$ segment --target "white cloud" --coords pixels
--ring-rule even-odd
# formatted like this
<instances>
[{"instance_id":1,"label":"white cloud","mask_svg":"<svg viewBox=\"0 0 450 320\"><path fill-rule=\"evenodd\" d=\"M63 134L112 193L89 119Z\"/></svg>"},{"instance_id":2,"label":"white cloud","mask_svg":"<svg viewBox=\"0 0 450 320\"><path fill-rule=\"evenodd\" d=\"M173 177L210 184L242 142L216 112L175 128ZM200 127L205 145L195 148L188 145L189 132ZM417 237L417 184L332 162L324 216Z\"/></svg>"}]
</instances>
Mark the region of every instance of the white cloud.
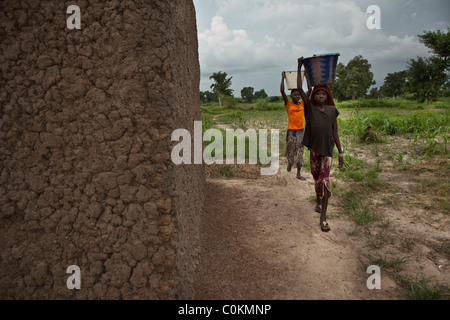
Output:
<instances>
[{"instance_id":1,"label":"white cloud","mask_svg":"<svg viewBox=\"0 0 450 320\"><path fill-rule=\"evenodd\" d=\"M255 83L245 83L256 88L263 88L277 95L281 71L296 68L297 57L326 53L341 53L340 61L346 63L357 55L361 55L371 63L379 87L388 72L394 72L406 67L406 63L409 59L428 55L428 50L418 40L413 31L414 36L406 34L393 34L388 27L397 10L391 2L380 1L382 12L382 30L369 30L365 24L369 16L366 12L367 7L361 7L361 3L349 0L334 1L330 0L300 1L280 0L216 0L217 8L210 20L210 26L204 30L199 30L199 40L200 60L203 77L207 78L214 72L223 71L232 76L235 92L240 92L243 86L244 79L254 79ZM418 21L410 16L416 12L416 19L421 11L412 11L408 16L412 23ZM261 79L262 72L269 78ZM260 75L251 77L253 72ZM383 20L387 15L390 19ZM410 0L413 5L416 0ZM417 10L417 6L411 9Z\"/></svg>"},{"instance_id":2,"label":"white cloud","mask_svg":"<svg viewBox=\"0 0 450 320\"><path fill-rule=\"evenodd\" d=\"M270 52L278 48L281 44L276 42L275 38L267 37L261 42L250 40L247 31L242 29L230 30L223 17L219 16L215 16L212 20L210 28L200 33L199 34L200 52L202 68L203 72L209 73L226 70L218 70L218 68L226 68L232 71L250 71L262 66L276 65L278 57Z\"/></svg>"},{"instance_id":3,"label":"white cloud","mask_svg":"<svg viewBox=\"0 0 450 320\"><path fill-rule=\"evenodd\" d=\"M248 33L244 30L229 30L227 25L224 21L223 17L215 16L212 20L211 25L211 29L205 30L203 33L199 34L199 41L206 41L208 48L222 49L225 47L231 47L242 46L246 47L251 45L252 41L248 39Z\"/></svg>"}]
</instances>

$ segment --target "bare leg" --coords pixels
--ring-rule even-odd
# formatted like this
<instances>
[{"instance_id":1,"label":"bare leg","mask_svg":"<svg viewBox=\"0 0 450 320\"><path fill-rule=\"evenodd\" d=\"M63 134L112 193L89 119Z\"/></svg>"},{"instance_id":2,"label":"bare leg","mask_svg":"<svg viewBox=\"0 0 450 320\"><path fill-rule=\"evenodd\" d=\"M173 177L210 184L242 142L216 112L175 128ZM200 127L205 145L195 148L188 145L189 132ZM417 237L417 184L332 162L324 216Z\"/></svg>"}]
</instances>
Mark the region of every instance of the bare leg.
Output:
<instances>
[{"instance_id":1,"label":"bare leg","mask_svg":"<svg viewBox=\"0 0 450 320\"><path fill-rule=\"evenodd\" d=\"M320 222L322 226L322 222L326 222L327 218L326 215L327 211L328 203L329 196L327 191L325 191L324 196L322 200L322 209L320 221Z\"/></svg>"},{"instance_id":2,"label":"bare leg","mask_svg":"<svg viewBox=\"0 0 450 320\"><path fill-rule=\"evenodd\" d=\"M316 196L316 209L315 207L316 212L321 214L322 212L322 210L321 205L322 201L319 196Z\"/></svg>"},{"instance_id":3,"label":"bare leg","mask_svg":"<svg viewBox=\"0 0 450 320\"><path fill-rule=\"evenodd\" d=\"M305 178L301 175L301 166L300 166L298 167L297 168L297 179L304 181L307 179Z\"/></svg>"},{"instance_id":4,"label":"bare leg","mask_svg":"<svg viewBox=\"0 0 450 320\"><path fill-rule=\"evenodd\" d=\"M320 224L322 228L322 231L326 232L330 231L330 229L327 224L325 228L324 223L326 223L327 219L326 213L327 213L328 202L330 194L329 194L328 190L325 190L323 199L322 200L322 211L320 219Z\"/></svg>"}]
</instances>

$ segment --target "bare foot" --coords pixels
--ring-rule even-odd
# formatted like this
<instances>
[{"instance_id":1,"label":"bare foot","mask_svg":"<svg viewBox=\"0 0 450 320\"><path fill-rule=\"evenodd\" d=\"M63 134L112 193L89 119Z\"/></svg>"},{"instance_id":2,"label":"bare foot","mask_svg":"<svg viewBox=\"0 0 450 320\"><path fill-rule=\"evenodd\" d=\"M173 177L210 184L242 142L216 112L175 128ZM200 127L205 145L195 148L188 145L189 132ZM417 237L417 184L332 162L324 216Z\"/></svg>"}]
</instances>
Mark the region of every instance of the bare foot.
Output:
<instances>
[{"instance_id":1,"label":"bare foot","mask_svg":"<svg viewBox=\"0 0 450 320\"><path fill-rule=\"evenodd\" d=\"M331 230L327 222L325 221L324 220L321 224L321 230L324 232L329 232Z\"/></svg>"}]
</instances>

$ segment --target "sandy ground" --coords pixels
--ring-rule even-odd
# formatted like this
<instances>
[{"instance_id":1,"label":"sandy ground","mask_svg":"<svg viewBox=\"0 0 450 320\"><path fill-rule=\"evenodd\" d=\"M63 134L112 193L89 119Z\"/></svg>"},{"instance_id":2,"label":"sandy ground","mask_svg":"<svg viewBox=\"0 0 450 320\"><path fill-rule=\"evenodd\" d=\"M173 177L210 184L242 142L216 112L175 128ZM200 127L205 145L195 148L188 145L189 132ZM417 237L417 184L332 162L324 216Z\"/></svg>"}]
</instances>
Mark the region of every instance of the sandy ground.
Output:
<instances>
[{"instance_id":1,"label":"sandy ground","mask_svg":"<svg viewBox=\"0 0 450 320\"><path fill-rule=\"evenodd\" d=\"M397 284L388 277L382 277L381 282L382 286L381 290L369 290L366 283L369 276L359 259L368 249L362 240L348 236L354 229L354 223L346 218L328 218L331 229L331 233L322 233L319 224L319 215L313 209L314 184L310 172L303 172L308 181L297 181L294 172L288 174L282 166L276 176L253 179L208 179L206 200L202 223L200 267L196 280L197 299L234 300L246 299L257 300L316 300L320 299L341 300L401 299ZM328 213L332 214L337 211L331 198Z\"/></svg>"},{"instance_id":2,"label":"sandy ground","mask_svg":"<svg viewBox=\"0 0 450 320\"><path fill-rule=\"evenodd\" d=\"M201 245L200 264L196 279L196 299L309 300L396 300L405 299L404 290L397 275L410 279L427 279L433 284L450 288L450 213L435 203L437 197L443 199L443 189L435 186L446 182L444 177L450 175L448 161L444 159L423 163L427 170L403 171L397 169L398 165L388 154L411 153L411 141L402 137L390 137L377 149L378 156L374 155L374 145L358 145L347 150L352 156L373 164L381 160L382 171L379 175L382 187L367 198L371 209L381 220L372 227L359 227L337 207L339 199L331 197L328 212L328 219L331 229L330 234L320 231L319 216L314 209L314 181L308 170L301 171L308 181L298 181L295 172L287 173L284 163L276 176L260 177L258 168L246 166L233 166L239 179L224 179L224 173L207 167L207 192L201 228ZM391 262L397 259L405 259L399 271L392 273L392 269L382 272L380 290L369 290L367 286L368 274L366 268L369 256ZM217 128L229 129L231 125L216 123ZM338 185L345 186L346 182L339 180ZM448 292L442 299L449 299Z\"/></svg>"}]
</instances>

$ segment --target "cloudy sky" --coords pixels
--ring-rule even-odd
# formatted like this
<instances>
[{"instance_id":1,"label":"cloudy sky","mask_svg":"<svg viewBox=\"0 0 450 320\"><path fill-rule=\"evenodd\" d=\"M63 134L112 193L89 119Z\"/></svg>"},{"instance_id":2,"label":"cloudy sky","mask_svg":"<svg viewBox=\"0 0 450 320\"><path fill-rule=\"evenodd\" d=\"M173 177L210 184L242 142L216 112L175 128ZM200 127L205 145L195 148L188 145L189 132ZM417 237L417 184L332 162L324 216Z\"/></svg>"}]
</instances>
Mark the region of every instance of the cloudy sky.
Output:
<instances>
[{"instance_id":1,"label":"cloudy sky","mask_svg":"<svg viewBox=\"0 0 450 320\"><path fill-rule=\"evenodd\" d=\"M316 54L341 53L339 62L346 64L358 54L371 63L377 88L382 85L387 74L394 72L405 70L410 59L430 55L428 48L419 42L417 35L422 34L424 30L445 30L450 27L450 0L193 0L196 6L200 61L202 77L201 84L201 91L210 90L211 81L209 77L215 72L222 71L233 77L232 86L235 96L239 97L242 88L249 86L259 90L264 89L270 96L278 95L282 71L296 70L297 60L300 56L308 57ZM366 12L370 5L377 5L381 10L381 30L370 30L367 26L367 21L372 15Z\"/></svg>"}]
</instances>

